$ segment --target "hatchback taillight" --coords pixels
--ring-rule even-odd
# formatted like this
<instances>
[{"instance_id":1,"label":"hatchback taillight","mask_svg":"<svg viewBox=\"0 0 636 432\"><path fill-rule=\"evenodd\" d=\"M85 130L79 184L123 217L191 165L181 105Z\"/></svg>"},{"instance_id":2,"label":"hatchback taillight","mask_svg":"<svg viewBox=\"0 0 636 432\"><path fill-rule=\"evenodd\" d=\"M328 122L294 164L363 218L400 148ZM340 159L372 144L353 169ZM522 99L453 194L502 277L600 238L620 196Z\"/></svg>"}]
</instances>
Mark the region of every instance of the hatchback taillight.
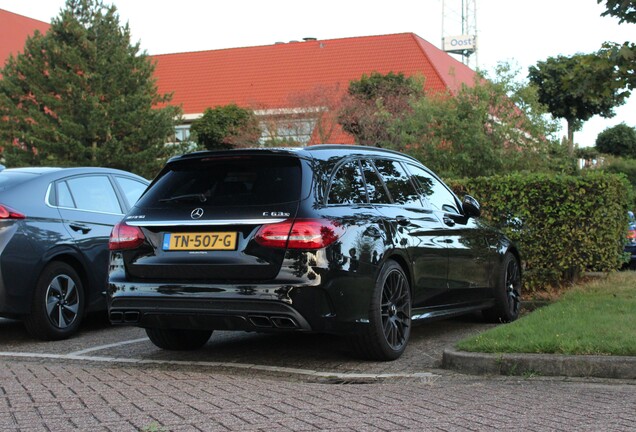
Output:
<instances>
[{"instance_id":1,"label":"hatchback taillight","mask_svg":"<svg viewBox=\"0 0 636 432\"><path fill-rule=\"evenodd\" d=\"M138 247L143 244L145 237L139 227L129 226L122 222L114 226L110 236L109 245L109 250L116 250L133 249Z\"/></svg>"},{"instance_id":2,"label":"hatchback taillight","mask_svg":"<svg viewBox=\"0 0 636 432\"><path fill-rule=\"evenodd\" d=\"M26 217L25 215L7 206L3 205L0 204L0 220L9 219L25 219Z\"/></svg>"},{"instance_id":3,"label":"hatchback taillight","mask_svg":"<svg viewBox=\"0 0 636 432\"><path fill-rule=\"evenodd\" d=\"M318 249L323 248L333 243L341 237L344 232L342 226L333 221L322 219L299 219L294 221L287 221L279 223L262 226L255 235L255 241L263 246L269 247L295 249Z\"/></svg>"}]
</instances>

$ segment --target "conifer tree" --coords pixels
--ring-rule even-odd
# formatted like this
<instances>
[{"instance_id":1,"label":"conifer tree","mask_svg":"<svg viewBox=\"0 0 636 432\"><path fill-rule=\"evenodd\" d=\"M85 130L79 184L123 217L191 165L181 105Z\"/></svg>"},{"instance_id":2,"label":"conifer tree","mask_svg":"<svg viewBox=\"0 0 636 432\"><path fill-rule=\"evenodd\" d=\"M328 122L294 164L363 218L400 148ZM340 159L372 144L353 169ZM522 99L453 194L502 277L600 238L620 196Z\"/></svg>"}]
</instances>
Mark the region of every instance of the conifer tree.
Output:
<instances>
[{"instance_id":1,"label":"conifer tree","mask_svg":"<svg viewBox=\"0 0 636 432\"><path fill-rule=\"evenodd\" d=\"M0 73L0 142L4 163L9 166L39 165L54 166L106 166L130 170L149 177L153 176L173 148L165 145L174 130L179 108L168 105L171 95L160 95L153 75L154 65L145 52L140 52L139 43L132 44L129 26L120 24L116 8L105 4L100 0L68 0L46 34L37 33L27 39L23 52L9 59Z\"/></svg>"}]
</instances>

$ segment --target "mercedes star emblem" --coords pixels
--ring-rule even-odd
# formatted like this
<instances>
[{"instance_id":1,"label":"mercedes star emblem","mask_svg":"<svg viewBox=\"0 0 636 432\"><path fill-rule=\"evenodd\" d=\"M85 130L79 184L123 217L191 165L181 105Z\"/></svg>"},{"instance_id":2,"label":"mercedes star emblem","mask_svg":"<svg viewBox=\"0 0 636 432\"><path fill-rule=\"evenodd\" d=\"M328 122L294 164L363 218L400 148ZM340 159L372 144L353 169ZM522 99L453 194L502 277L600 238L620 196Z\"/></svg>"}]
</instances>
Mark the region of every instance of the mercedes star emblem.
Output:
<instances>
[{"instance_id":1,"label":"mercedes star emblem","mask_svg":"<svg viewBox=\"0 0 636 432\"><path fill-rule=\"evenodd\" d=\"M201 218L204 212L205 211L201 208L195 208L191 213L191 218L193 219L197 219Z\"/></svg>"}]
</instances>

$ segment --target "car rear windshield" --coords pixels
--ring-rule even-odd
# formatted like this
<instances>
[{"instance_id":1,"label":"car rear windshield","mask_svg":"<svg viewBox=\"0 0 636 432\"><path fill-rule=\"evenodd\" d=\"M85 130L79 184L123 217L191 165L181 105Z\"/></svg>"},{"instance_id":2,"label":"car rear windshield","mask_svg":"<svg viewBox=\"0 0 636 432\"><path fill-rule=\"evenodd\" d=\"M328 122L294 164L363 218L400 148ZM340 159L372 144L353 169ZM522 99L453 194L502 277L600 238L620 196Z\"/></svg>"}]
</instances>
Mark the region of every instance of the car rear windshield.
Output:
<instances>
[{"instance_id":1,"label":"car rear windshield","mask_svg":"<svg viewBox=\"0 0 636 432\"><path fill-rule=\"evenodd\" d=\"M292 157L268 156L241 156L239 157L205 158L173 163L170 170L157 181L138 202L139 207L152 207L176 204L190 205L194 203L206 206L240 206L274 204L299 200L301 183L301 169L299 159Z\"/></svg>"}]
</instances>

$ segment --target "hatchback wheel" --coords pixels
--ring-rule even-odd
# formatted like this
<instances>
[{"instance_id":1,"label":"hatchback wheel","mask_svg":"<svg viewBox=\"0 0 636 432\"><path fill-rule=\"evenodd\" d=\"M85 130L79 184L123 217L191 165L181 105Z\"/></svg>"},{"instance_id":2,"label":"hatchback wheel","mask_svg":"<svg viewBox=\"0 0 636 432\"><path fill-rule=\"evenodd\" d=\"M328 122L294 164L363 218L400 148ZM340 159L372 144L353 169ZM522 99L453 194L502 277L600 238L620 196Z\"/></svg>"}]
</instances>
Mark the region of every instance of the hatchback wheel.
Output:
<instances>
[{"instance_id":1,"label":"hatchback wheel","mask_svg":"<svg viewBox=\"0 0 636 432\"><path fill-rule=\"evenodd\" d=\"M491 308L483 311L484 318L491 322L510 322L518 319L521 302L521 273L519 263L516 257L512 253L507 253L504 257L501 273L498 278L494 293L495 305Z\"/></svg>"},{"instance_id":2,"label":"hatchback wheel","mask_svg":"<svg viewBox=\"0 0 636 432\"><path fill-rule=\"evenodd\" d=\"M212 331L202 330L161 329L155 328L146 328L147 335L153 344L160 348L168 350L174 350L181 351L198 349L205 345L211 336Z\"/></svg>"},{"instance_id":3,"label":"hatchback wheel","mask_svg":"<svg viewBox=\"0 0 636 432\"><path fill-rule=\"evenodd\" d=\"M364 333L354 339L354 348L362 357L377 360L393 360L399 358L405 350L410 335L411 325L411 297L409 284L406 276L400 265L393 261L388 261L381 270L375 285L370 307L369 327Z\"/></svg>"},{"instance_id":4,"label":"hatchback wheel","mask_svg":"<svg viewBox=\"0 0 636 432\"><path fill-rule=\"evenodd\" d=\"M68 264L61 262L52 262L45 267L38 279L33 297L31 314L25 318L24 323L29 333L34 337L44 340L58 340L68 338L78 330L83 316L84 302L84 293L82 283L76 271Z\"/></svg>"}]
</instances>

